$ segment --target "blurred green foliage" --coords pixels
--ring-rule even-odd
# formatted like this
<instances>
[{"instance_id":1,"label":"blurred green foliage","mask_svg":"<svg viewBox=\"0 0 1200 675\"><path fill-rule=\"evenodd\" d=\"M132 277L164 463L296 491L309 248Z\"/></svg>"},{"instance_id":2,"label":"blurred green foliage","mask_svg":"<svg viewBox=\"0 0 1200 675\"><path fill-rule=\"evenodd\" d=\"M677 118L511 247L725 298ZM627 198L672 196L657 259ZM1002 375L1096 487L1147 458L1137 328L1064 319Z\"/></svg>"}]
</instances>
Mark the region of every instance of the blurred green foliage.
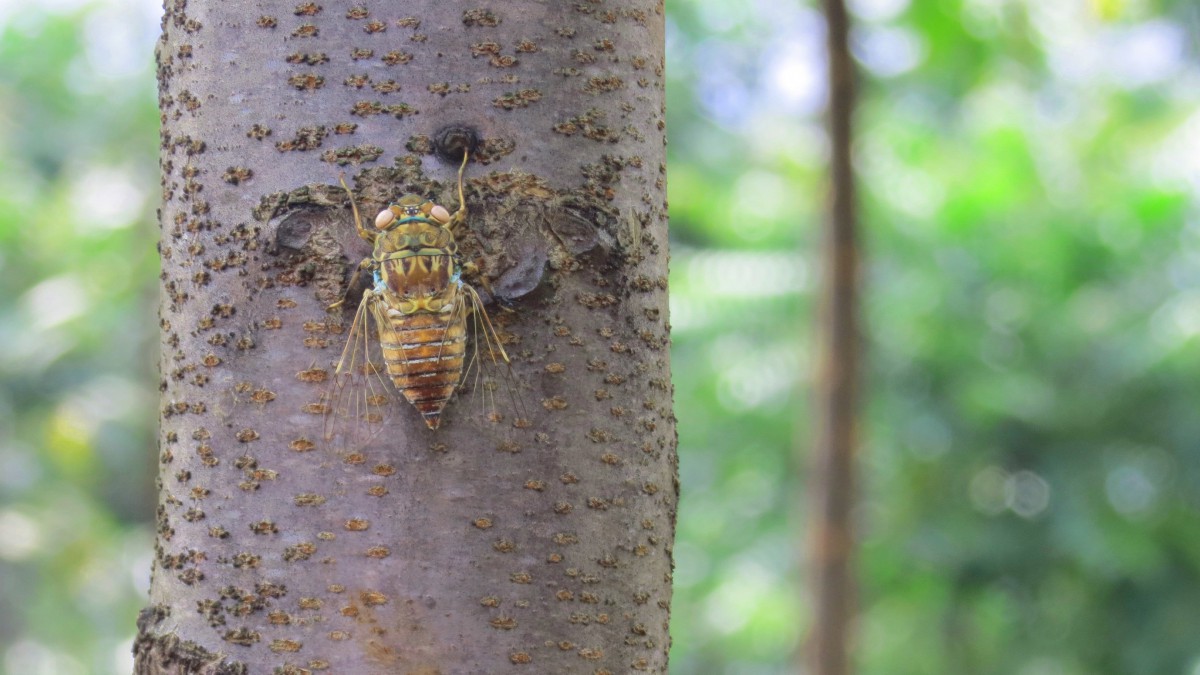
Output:
<instances>
[{"instance_id":1,"label":"blurred green foliage","mask_svg":"<svg viewBox=\"0 0 1200 675\"><path fill-rule=\"evenodd\" d=\"M1200 673L1200 421L1198 392L1200 312L1200 5L1184 2L1038 2L855 0L853 45L864 73L856 150L866 257L864 306L869 367L864 389L858 662L861 672L888 675L946 673L1046 675ZM694 0L669 5L674 358L683 480L674 611L673 671L684 673L791 673L810 617L797 559L803 548L812 301L819 265L813 254L824 198L825 139L820 129L823 27L815 6Z\"/></svg>"},{"instance_id":2,"label":"blurred green foliage","mask_svg":"<svg viewBox=\"0 0 1200 675\"><path fill-rule=\"evenodd\" d=\"M1046 675L1200 673L1200 430L1195 381L1200 370L1200 56L1200 8L1184 0L1102 0L1062 2L854 0L855 46L864 74L857 147L866 261L867 373L863 423L858 661L864 674L950 673ZM0 670L6 673L124 673L150 562L153 467L156 123L151 56L159 8L137 0L59 1L46 10L0 2L0 511ZM812 301L819 264L812 253L824 198L823 27L814 5L680 0L668 4L668 62L671 151L673 353L683 489L677 540L673 673L791 673L810 615L801 583Z\"/></svg>"},{"instance_id":3,"label":"blurred green foliage","mask_svg":"<svg viewBox=\"0 0 1200 675\"><path fill-rule=\"evenodd\" d=\"M0 345L0 605L0 672L67 674L130 672L133 619L144 601L152 545L153 459L155 280L157 270L153 213L156 178L156 109L148 38L152 27L120 5L61 6L59 14L4 4L0 11ZM133 55L122 69L121 54Z\"/></svg>"}]
</instances>

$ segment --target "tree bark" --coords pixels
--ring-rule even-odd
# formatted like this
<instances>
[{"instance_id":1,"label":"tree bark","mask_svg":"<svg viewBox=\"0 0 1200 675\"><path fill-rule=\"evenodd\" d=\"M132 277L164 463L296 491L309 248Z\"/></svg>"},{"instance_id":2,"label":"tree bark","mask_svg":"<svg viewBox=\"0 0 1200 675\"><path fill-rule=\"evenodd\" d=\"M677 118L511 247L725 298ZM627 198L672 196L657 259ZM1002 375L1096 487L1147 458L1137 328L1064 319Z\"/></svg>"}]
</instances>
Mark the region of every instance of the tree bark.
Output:
<instances>
[{"instance_id":1,"label":"tree bark","mask_svg":"<svg viewBox=\"0 0 1200 675\"><path fill-rule=\"evenodd\" d=\"M813 675L844 675L851 672L850 647L855 596L852 556L855 547L852 513L855 497L855 468L860 338L858 314L859 258L852 152L852 122L855 98L855 72L848 45L849 20L843 0L825 0L829 86L828 127L831 151L830 178L831 192L822 239L823 280L818 335L817 373L812 471L808 483L811 495L810 542L811 594L814 610L813 628L808 640L808 659Z\"/></svg>"},{"instance_id":2,"label":"tree bark","mask_svg":"<svg viewBox=\"0 0 1200 675\"><path fill-rule=\"evenodd\" d=\"M404 3L228 3L170 0L158 52L162 125L162 410L156 555L149 605L142 614L135 649L137 673L583 673L666 672L677 467L668 352L662 5L658 0L518 1L472 6L427 0ZM440 133L450 126L472 130L480 138L466 170L469 235L459 242L464 259L479 261L491 291L508 302L489 307L512 358L517 388L528 409L528 425L496 424L462 393L448 404L440 430L428 430L413 407L393 401L386 430L361 447L324 442L321 398L345 340L352 309L325 311L348 287L348 270L371 251L357 236L337 175L345 170L366 218L405 192L419 193L454 211L457 158Z\"/></svg>"}]
</instances>

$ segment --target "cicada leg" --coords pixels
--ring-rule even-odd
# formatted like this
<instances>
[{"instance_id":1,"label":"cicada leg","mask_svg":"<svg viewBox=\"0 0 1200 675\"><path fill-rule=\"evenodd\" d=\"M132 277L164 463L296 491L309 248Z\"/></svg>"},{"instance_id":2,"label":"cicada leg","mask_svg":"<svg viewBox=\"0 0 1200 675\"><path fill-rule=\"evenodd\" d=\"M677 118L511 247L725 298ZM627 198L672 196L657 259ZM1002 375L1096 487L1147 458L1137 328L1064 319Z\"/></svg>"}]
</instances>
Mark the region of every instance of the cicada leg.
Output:
<instances>
[{"instance_id":1,"label":"cicada leg","mask_svg":"<svg viewBox=\"0 0 1200 675\"><path fill-rule=\"evenodd\" d=\"M353 194L344 179L344 174L339 174L339 182L347 194L351 205L356 231L360 237L369 243L374 243L378 234L374 231L363 226L362 221Z\"/></svg>"},{"instance_id":2,"label":"cicada leg","mask_svg":"<svg viewBox=\"0 0 1200 675\"><path fill-rule=\"evenodd\" d=\"M477 264L473 262L462 262L461 269L464 277L471 279L480 284L491 298L494 300L498 297L492 288L490 283ZM477 304L481 307L483 306L476 293L476 298L472 305ZM473 294L475 289L472 289Z\"/></svg>"},{"instance_id":3,"label":"cicada leg","mask_svg":"<svg viewBox=\"0 0 1200 675\"><path fill-rule=\"evenodd\" d=\"M338 301L327 306L326 310L335 310L343 305L351 290L355 288L360 283L362 272L373 267L374 262L370 257L362 260L353 273L349 282L342 296Z\"/></svg>"},{"instance_id":4,"label":"cicada leg","mask_svg":"<svg viewBox=\"0 0 1200 675\"><path fill-rule=\"evenodd\" d=\"M362 221L353 193L344 179L344 174L339 174L339 182L346 193L350 202L356 231L361 238L369 243L374 243L378 235L376 232L363 226ZM371 268L374 263L372 259L368 258L361 261L353 273L344 293L338 301L328 306L327 309L332 310L338 308L344 303L349 292L358 285L363 271Z\"/></svg>"}]
</instances>

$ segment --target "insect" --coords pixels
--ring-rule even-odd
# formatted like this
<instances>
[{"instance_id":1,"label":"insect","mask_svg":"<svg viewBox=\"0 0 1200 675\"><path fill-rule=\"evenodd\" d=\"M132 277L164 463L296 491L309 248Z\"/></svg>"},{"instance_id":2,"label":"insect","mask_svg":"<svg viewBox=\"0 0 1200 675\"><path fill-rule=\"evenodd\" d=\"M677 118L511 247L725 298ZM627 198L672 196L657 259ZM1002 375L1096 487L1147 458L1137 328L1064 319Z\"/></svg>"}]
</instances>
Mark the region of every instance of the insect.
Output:
<instances>
[{"instance_id":1,"label":"insect","mask_svg":"<svg viewBox=\"0 0 1200 675\"><path fill-rule=\"evenodd\" d=\"M445 208L415 194L406 194L376 215L373 230L364 226L349 186L340 180L350 199L358 236L373 245L373 254L358 265L348 287L357 287L364 272L371 274L371 287L365 290L357 308L342 355L336 367L329 412L336 416L374 423L381 422L389 399L381 368L368 357L373 348L371 326L373 322L385 372L393 387L419 411L429 429L438 429L444 409L471 366L467 343L468 323L475 324L476 344L473 356L507 368L511 365L478 293L463 277L479 273L475 265L461 261L454 234L463 227L468 213L463 190L463 176L469 156L466 152L458 172L459 208L451 215ZM341 306L346 299L330 305L330 310ZM326 426L326 438L332 435L331 426Z\"/></svg>"}]
</instances>

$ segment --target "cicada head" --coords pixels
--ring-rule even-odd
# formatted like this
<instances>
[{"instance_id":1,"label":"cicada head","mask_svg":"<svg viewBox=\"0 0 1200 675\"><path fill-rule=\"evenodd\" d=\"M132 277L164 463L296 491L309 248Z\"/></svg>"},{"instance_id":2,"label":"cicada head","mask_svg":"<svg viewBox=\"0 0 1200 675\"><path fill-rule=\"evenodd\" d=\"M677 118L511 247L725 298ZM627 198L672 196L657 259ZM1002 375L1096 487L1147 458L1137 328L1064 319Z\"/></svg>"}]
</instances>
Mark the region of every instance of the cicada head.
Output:
<instances>
[{"instance_id":1,"label":"cicada head","mask_svg":"<svg viewBox=\"0 0 1200 675\"><path fill-rule=\"evenodd\" d=\"M433 206L432 202L420 196L411 193L403 196L393 205L393 209L398 209L401 217L407 218L428 215Z\"/></svg>"}]
</instances>

